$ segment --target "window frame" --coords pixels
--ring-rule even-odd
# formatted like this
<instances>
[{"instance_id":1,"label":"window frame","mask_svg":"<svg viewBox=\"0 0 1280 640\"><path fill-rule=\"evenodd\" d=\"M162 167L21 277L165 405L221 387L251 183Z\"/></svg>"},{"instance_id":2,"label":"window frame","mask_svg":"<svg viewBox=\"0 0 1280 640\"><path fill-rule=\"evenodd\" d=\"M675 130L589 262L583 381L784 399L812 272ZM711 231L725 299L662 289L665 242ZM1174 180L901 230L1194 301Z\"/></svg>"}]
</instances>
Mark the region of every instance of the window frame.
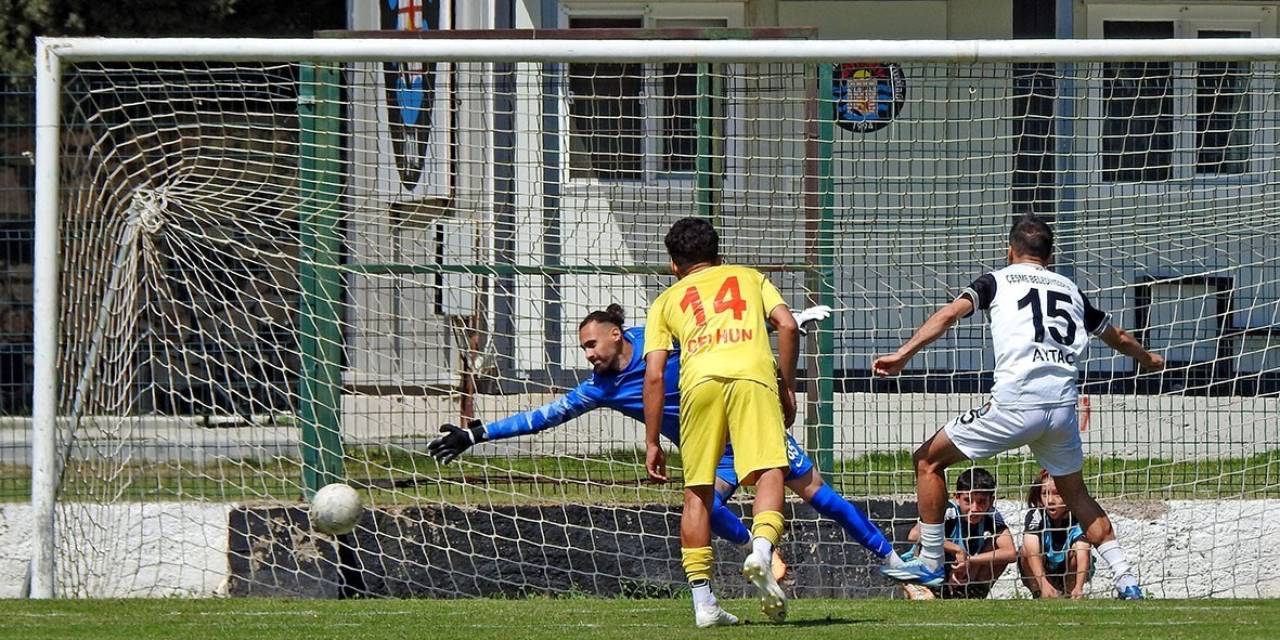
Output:
<instances>
[{"instance_id":1,"label":"window frame","mask_svg":"<svg viewBox=\"0 0 1280 640\"><path fill-rule=\"evenodd\" d=\"M1103 180L1102 137L1105 116L1104 85L1101 77L1089 80L1086 105L1089 134L1086 141L1088 182L1095 186L1165 188L1161 185L1180 184L1205 187L1261 184L1276 162L1268 153L1258 153L1252 150L1275 148L1276 134L1268 126L1251 129L1250 151L1244 173L1200 173L1197 143L1197 87L1196 62L1176 62L1171 65L1173 102L1172 129L1173 144L1170 177L1161 181L1141 182ZM1215 5L1144 5L1090 3L1087 7L1086 36L1090 39L1104 39L1105 23L1117 21L1155 21L1172 23L1174 39L1195 39L1201 31L1231 31L1248 32L1252 38L1276 37L1275 13L1272 7ZM1263 112L1272 82L1264 76L1251 77L1249 92L1250 111L1254 124Z\"/></svg>"},{"instance_id":2,"label":"window frame","mask_svg":"<svg viewBox=\"0 0 1280 640\"><path fill-rule=\"evenodd\" d=\"M1268 128L1264 127L1249 130L1250 140L1248 145L1249 151L1243 162L1245 169L1239 173L1201 173L1199 169L1201 163L1199 143L1199 108L1197 104L1199 97L1199 63L1187 63L1189 67L1190 104L1192 108L1189 114L1191 121L1189 148L1191 170L1195 178L1202 180L1223 181L1237 180L1251 182L1246 176L1258 173L1266 160L1253 152L1253 148L1261 140L1266 140ZM1224 26L1211 22L1193 21L1186 24L1187 32L1197 38L1201 32L1232 32L1249 33L1248 38L1260 38L1261 24L1255 24L1253 29L1238 27ZM1259 99L1265 100L1265 94L1257 90L1252 73L1253 63L1248 61L1237 61L1250 65L1249 89L1241 94L1246 97L1249 106L1243 111L1248 114L1252 125L1265 115L1259 108ZM1222 160L1221 163L1238 162L1231 160Z\"/></svg>"},{"instance_id":3,"label":"window frame","mask_svg":"<svg viewBox=\"0 0 1280 640\"><path fill-rule=\"evenodd\" d=\"M745 14L742 6L715 2L667 3L623 3L575 2L569 1L561 2L559 20L560 28L569 29L571 20L585 18L640 19L642 29L691 27L700 28L736 28L745 25ZM641 169L638 177L615 178L592 175L575 175L566 161L563 178L567 183L625 185L678 183L691 185L696 179L696 171L669 170L663 167L664 148L669 138L664 132L662 120L667 107L663 79L663 63L646 63L643 67L640 98L641 102L642 135L640 143ZM569 126L568 65L564 65L562 84L566 88L563 129L568 137L572 134Z\"/></svg>"}]
</instances>

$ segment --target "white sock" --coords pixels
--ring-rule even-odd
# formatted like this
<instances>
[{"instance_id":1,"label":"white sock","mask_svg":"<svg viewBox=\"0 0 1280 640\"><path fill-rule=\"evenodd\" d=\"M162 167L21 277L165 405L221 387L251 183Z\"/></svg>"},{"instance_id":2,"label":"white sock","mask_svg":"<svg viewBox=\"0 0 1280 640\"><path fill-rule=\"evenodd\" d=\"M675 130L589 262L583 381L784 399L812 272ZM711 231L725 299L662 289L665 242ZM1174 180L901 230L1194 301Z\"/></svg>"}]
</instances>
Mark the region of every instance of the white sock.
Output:
<instances>
[{"instance_id":1,"label":"white sock","mask_svg":"<svg viewBox=\"0 0 1280 640\"><path fill-rule=\"evenodd\" d=\"M905 565L905 563L897 552L891 550L889 554L883 558L883 565L891 568L897 568Z\"/></svg>"},{"instance_id":2,"label":"white sock","mask_svg":"<svg viewBox=\"0 0 1280 640\"><path fill-rule=\"evenodd\" d=\"M768 539L759 536L752 539L752 552L768 565L772 561L773 545Z\"/></svg>"},{"instance_id":3,"label":"white sock","mask_svg":"<svg viewBox=\"0 0 1280 640\"><path fill-rule=\"evenodd\" d=\"M1097 547L1098 552L1111 569L1117 589L1123 589L1129 586L1137 586L1137 581L1132 572L1124 551L1117 541L1113 539L1102 544Z\"/></svg>"},{"instance_id":4,"label":"white sock","mask_svg":"<svg viewBox=\"0 0 1280 640\"><path fill-rule=\"evenodd\" d=\"M711 589L710 582L705 580L698 580L690 584L693 601L696 606L714 606L718 603Z\"/></svg>"},{"instance_id":5,"label":"white sock","mask_svg":"<svg viewBox=\"0 0 1280 640\"><path fill-rule=\"evenodd\" d=\"M920 532L920 553L918 557L923 564L932 571L936 571L942 566L944 557L944 544L945 527L944 523L931 524L919 522Z\"/></svg>"}]
</instances>

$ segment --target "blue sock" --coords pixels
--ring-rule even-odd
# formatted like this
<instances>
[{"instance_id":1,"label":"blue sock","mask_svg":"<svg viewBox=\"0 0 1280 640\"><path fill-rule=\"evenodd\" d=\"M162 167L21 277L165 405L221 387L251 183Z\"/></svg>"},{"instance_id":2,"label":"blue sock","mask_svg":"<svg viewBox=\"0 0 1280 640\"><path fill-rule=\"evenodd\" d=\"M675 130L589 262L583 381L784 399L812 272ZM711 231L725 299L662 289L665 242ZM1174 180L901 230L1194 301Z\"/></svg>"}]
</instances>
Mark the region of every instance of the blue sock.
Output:
<instances>
[{"instance_id":1,"label":"blue sock","mask_svg":"<svg viewBox=\"0 0 1280 640\"><path fill-rule=\"evenodd\" d=\"M839 495L828 485L824 484L813 497L810 503L820 514L836 522L858 542L880 558L886 558L892 551L892 546L880 530L868 518L862 511Z\"/></svg>"},{"instance_id":2,"label":"blue sock","mask_svg":"<svg viewBox=\"0 0 1280 640\"><path fill-rule=\"evenodd\" d=\"M749 531L742 522L740 518L727 508L719 492L714 492L714 503L710 515L710 524L713 535L739 545L747 544L751 538Z\"/></svg>"}]
</instances>

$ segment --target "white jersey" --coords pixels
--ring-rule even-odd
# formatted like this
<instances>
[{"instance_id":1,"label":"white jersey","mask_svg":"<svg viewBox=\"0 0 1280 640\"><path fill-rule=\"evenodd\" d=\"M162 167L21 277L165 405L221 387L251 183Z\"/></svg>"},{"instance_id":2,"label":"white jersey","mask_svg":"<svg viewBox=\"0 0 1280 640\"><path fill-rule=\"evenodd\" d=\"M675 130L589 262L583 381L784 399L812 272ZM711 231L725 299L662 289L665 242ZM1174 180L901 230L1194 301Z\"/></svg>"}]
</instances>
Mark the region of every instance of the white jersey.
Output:
<instances>
[{"instance_id":1,"label":"white jersey","mask_svg":"<svg viewBox=\"0 0 1280 640\"><path fill-rule=\"evenodd\" d=\"M1065 277L1035 264L1018 263L981 276L962 292L961 296L970 298L976 308L987 311L989 316L996 360L991 396L997 405L1012 407L1027 407L1075 404L1077 397L1078 360L1087 345L1090 335L1098 335L1109 326L1109 315L1093 307L1075 284Z\"/></svg>"}]
</instances>

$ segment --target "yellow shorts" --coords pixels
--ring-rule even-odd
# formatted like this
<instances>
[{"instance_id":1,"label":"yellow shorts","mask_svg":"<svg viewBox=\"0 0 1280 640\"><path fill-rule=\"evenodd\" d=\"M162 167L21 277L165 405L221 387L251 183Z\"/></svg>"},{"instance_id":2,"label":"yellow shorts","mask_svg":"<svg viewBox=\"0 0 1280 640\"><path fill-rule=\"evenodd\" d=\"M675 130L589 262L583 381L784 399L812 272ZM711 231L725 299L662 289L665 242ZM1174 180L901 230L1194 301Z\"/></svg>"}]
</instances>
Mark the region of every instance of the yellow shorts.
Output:
<instances>
[{"instance_id":1,"label":"yellow shorts","mask_svg":"<svg viewBox=\"0 0 1280 640\"><path fill-rule=\"evenodd\" d=\"M788 466L782 410L776 389L752 380L723 378L704 379L688 390L681 389L680 408L680 450L683 462L684 482L685 487L714 484L718 464L729 441L733 443L735 472L747 484L754 484L753 474L757 471Z\"/></svg>"}]
</instances>

